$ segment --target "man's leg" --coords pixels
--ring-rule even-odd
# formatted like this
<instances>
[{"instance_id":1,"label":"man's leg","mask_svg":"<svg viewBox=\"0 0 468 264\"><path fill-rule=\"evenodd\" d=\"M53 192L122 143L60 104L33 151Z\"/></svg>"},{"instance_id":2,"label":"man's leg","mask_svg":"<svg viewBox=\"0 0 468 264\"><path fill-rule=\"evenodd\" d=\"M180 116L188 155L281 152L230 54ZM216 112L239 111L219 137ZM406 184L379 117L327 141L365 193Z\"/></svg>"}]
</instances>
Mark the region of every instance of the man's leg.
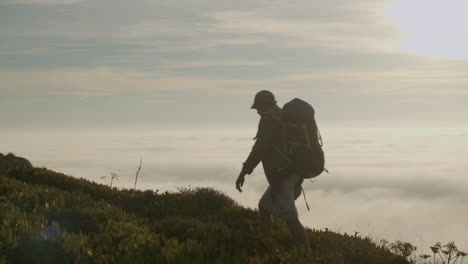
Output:
<instances>
[{"instance_id":1,"label":"man's leg","mask_svg":"<svg viewBox=\"0 0 468 264\"><path fill-rule=\"evenodd\" d=\"M260 220L259 229L260 234L266 237L271 237L272 233L272 221L270 213L260 205L259 206L259 216Z\"/></svg>"},{"instance_id":2,"label":"man's leg","mask_svg":"<svg viewBox=\"0 0 468 264\"><path fill-rule=\"evenodd\" d=\"M310 253L311 251L309 242L304 228L300 222L299 219L295 218L297 219L287 219L285 220L287 224L289 231L291 234L293 238L305 251L305 252Z\"/></svg>"}]
</instances>

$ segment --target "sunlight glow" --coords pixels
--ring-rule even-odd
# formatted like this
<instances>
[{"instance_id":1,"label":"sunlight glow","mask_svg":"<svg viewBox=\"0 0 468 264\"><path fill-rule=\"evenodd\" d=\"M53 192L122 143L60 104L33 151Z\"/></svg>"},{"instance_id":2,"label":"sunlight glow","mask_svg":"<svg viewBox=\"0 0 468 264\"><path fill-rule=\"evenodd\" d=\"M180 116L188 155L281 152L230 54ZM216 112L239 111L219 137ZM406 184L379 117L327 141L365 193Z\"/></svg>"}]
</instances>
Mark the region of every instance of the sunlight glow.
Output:
<instances>
[{"instance_id":1,"label":"sunlight glow","mask_svg":"<svg viewBox=\"0 0 468 264\"><path fill-rule=\"evenodd\" d=\"M468 16L465 14L468 9L468 1L464 0L398 0L388 9L387 14L390 22L398 27L403 37L392 47L408 52L425 55L438 58L468 58Z\"/></svg>"}]
</instances>

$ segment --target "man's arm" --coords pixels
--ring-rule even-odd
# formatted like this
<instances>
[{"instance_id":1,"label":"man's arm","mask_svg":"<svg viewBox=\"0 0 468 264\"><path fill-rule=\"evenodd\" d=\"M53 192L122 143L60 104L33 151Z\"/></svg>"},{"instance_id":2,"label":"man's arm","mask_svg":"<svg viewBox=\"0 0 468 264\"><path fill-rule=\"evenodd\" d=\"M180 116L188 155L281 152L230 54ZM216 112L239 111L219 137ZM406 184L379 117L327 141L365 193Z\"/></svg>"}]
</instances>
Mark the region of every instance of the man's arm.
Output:
<instances>
[{"instance_id":1,"label":"man's arm","mask_svg":"<svg viewBox=\"0 0 468 264\"><path fill-rule=\"evenodd\" d=\"M243 186L245 179L245 175L251 174L257 165L262 161L263 157L268 150L269 152L269 147L271 146L273 138L273 132L274 126L272 118L262 116L260 120L255 142L249 155L246 161L243 163L243 167L236 181L236 188L239 192L243 192L241 188Z\"/></svg>"},{"instance_id":2,"label":"man's arm","mask_svg":"<svg viewBox=\"0 0 468 264\"><path fill-rule=\"evenodd\" d=\"M274 125L273 121L271 117L266 117L262 116L260 120L256 138L256 140L248 157L243 164L242 172L245 174L251 174L256 167L262 160L265 154L270 151L273 139Z\"/></svg>"}]
</instances>

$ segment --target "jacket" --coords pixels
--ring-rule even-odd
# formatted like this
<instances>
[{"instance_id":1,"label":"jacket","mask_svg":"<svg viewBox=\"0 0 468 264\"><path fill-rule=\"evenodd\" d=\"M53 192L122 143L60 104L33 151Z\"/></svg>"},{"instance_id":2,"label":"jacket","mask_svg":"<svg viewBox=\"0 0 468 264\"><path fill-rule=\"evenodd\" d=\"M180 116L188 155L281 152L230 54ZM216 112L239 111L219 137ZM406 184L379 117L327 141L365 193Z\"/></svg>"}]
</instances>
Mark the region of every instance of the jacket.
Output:
<instances>
[{"instance_id":1,"label":"jacket","mask_svg":"<svg viewBox=\"0 0 468 264\"><path fill-rule=\"evenodd\" d=\"M280 122L281 114L281 108L276 106L269 111L261 114L257 133L255 138L255 142L249 155L245 162L244 161L242 171L250 175L260 162L262 162L265 175L270 184L274 181L283 176L285 172L280 170L286 166L287 166L287 162L279 153L276 149L281 149L283 144L282 127Z\"/></svg>"}]
</instances>

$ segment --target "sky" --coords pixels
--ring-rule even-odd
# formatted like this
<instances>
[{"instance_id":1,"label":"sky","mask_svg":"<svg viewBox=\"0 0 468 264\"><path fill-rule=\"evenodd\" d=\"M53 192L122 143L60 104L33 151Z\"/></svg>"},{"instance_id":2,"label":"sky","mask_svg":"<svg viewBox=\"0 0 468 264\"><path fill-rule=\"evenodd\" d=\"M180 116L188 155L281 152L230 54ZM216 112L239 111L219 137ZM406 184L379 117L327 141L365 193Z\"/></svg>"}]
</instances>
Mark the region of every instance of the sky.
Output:
<instances>
[{"instance_id":1,"label":"sky","mask_svg":"<svg viewBox=\"0 0 468 264\"><path fill-rule=\"evenodd\" d=\"M316 108L320 121L332 124L372 124L453 126L463 124L468 108L466 102L468 90L468 18L463 14L468 5L464 0L400 0L262 1L220 1L98 0L0 0L0 122L8 129L55 129L152 127L161 128L249 128L258 118L248 109L256 92L263 89L274 91L280 105L295 97L307 100Z\"/></svg>"},{"instance_id":2,"label":"sky","mask_svg":"<svg viewBox=\"0 0 468 264\"><path fill-rule=\"evenodd\" d=\"M131 187L139 159L143 159L140 188L172 189L176 186L212 186L225 192L243 205L254 208L267 184L259 168L248 179L242 195L234 189L234 181L250 149L258 121L258 115L250 109L255 93L264 89L272 91L281 105L296 97L306 100L314 106L319 127L324 138L327 168L332 172L304 185L312 212L307 212L301 200L297 203L303 223L307 226L353 233L357 231L377 237L408 240L424 248L438 241L447 242L453 240L467 250L467 168L468 60L468 2L464 0L343 0L316 1L304 0L173 1L151 0L0 0L0 153L12 152L29 159L35 165L100 182L102 177L114 171L120 175L117 187Z\"/></svg>"}]
</instances>

